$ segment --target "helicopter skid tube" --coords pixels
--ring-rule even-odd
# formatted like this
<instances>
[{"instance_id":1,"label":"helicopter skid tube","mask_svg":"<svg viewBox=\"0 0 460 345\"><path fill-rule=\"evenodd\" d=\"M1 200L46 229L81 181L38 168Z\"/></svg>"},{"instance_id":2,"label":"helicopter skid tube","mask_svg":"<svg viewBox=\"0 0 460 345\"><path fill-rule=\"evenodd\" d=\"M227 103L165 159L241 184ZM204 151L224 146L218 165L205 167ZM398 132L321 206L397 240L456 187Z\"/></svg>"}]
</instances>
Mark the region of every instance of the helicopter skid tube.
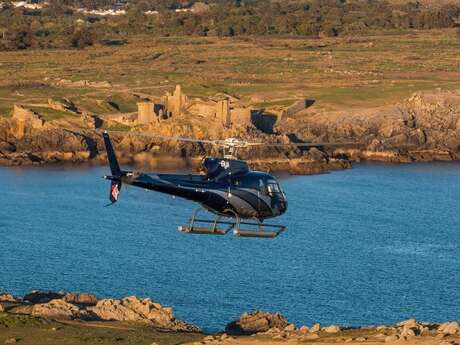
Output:
<instances>
[{"instance_id":1,"label":"helicopter skid tube","mask_svg":"<svg viewBox=\"0 0 460 345\"><path fill-rule=\"evenodd\" d=\"M200 227L192 226L194 227L186 226L178 226L178 231L186 233L197 234L202 234L219 235L223 235L227 234L228 231L227 231L223 229L215 228Z\"/></svg>"},{"instance_id":2,"label":"helicopter skid tube","mask_svg":"<svg viewBox=\"0 0 460 345\"><path fill-rule=\"evenodd\" d=\"M233 235L240 237L267 238L275 238L284 231L285 231L286 227L282 225L264 224L257 220L254 222L241 222L240 217L235 214L235 221L221 221L222 216L218 216L213 220L203 219L199 219L196 217L199 211L204 210L203 208L198 208L193 214L188 225L178 227L178 231L186 233L195 234L224 235L233 230ZM242 225L245 229L241 229Z\"/></svg>"},{"instance_id":3,"label":"helicopter skid tube","mask_svg":"<svg viewBox=\"0 0 460 345\"><path fill-rule=\"evenodd\" d=\"M256 223L248 222L240 222L238 228L234 230L234 235L240 237L245 237L266 238L274 238L281 234L287 228L282 225L268 224L264 224L258 221ZM257 229L241 229L241 225L246 228L249 227L257 227Z\"/></svg>"}]
</instances>

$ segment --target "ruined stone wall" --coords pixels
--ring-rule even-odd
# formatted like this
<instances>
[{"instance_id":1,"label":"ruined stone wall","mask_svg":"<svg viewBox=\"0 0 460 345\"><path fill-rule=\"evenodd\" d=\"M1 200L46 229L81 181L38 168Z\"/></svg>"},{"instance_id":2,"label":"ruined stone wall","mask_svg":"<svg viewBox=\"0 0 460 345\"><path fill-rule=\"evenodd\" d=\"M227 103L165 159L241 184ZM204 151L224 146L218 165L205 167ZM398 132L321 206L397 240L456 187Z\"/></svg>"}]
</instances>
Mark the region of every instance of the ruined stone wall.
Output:
<instances>
[{"instance_id":1,"label":"ruined stone wall","mask_svg":"<svg viewBox=\"0 0 460 345\"><path fill-rule=\"evenodd\" d=\"M187 104L188 103L188 99L186 95L182 93L182 90L180 85L176 85L176 86L175 90L173 94L167 93L165 98L165 102L167 110L169 116L177 116L181 115L184 108Z\"/></svg>"},{"instance_id":2,"label":"ruined stone wall","mask_svg":"<svg viewBox=\"0 0 460 345\"><path fill-rule=\"evenodd\" d=\"M20 105L14 104L12 118L14 125L14 136L19 139L24 137L27 127L35 129L41 129L44 127L45 121L37 114L31 110L27 109Z\"/></svg>"},{"instance_id":3,"label":"ruined stone wall","mask_svg":"<svg viewBox=\"0 0 460 345\"><path fill-rule=\"evenodd\" d=\"M212 101L193 100L191 103L187 108L187 111L193 114L199 115L214 120L216 117L216 103Z\"/></svg>"},{"instance_id":4,"label":"ruined stone wall","mask_svg":"<svg viewBox=\"0 0 460 345\"><path fill-rule=\"evenodd\" d=\"M252 109L248 107L247 108L241 107L239 108L235 108L231 109L230 113L231 117L231 121L232 125L239 125L246 126L252 124Z\"/></svg>"},{"instance_id":5,"label":"ruined stone wall","mask_svg":"<svg viewBox=\"0 0 460 345\"><path fill-rule=\"evenodd\" d=\"M308 100L304 99L299 101L298 101L293 104L286 109L286 115L289 116L293 115L307 108L308 106Z\"/></svg>"}]
</instances>

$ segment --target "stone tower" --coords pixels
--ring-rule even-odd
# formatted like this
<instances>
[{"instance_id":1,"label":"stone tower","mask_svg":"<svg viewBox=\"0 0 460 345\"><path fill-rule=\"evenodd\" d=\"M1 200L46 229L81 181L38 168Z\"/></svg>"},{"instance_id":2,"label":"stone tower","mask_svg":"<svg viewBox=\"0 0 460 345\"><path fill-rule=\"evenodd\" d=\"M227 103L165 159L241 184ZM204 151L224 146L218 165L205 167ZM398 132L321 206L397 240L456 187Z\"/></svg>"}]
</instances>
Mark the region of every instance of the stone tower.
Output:
<instances>
[{"instance_id":1,"label":"stone tower","mask_svg":"<svg viewBox=\"0 0 460 345\"><path fill-rule=\"evenodd\" d=\"M156 119L156 115L154 111L154 103L152 102L139 102L138 104L137 102L138 110L138 115L137 122L140 124L149 124L155 121Z\"/></svg>"},{"instance_id":2,"label":"stone tower","mask_svg":"<svg viewBox=\"0 0 460 345\"><path fill-rule=\"evenodd\" d=\"M172 95L168 93L167 92L166 98L166 102L167 112L168 112L170 116L179 116L182 112L183 109L187 102L187 96L182 93L182 90L180 85L176 85L175 91Z\"/></svg>"},{"instance_id":3,"label":"stone tower","mask_svg":"<svg viewBox=\"0 0 460 345\"><path fill-rule=\"evenodd\" d=\"M231 127L231 115L230 110L229 101L230 100L226 99L225 100L221 100L217 102L216 107L216 115L217 119L221 121L225 128L226 127Z\"/></svg>"}]
</instances>

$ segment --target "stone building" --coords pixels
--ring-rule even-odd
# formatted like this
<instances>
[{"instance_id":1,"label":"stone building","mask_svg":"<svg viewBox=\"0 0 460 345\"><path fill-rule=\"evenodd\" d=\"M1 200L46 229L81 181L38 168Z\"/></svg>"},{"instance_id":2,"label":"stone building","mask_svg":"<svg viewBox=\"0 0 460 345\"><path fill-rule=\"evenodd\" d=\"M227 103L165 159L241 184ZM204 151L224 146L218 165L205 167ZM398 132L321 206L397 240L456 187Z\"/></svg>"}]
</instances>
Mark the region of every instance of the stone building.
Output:
<instances>
[{"instance_id":1,"label":"stone building","mask_svg":"<svg viewBox=\"0 0 460 345\"><path fill-rule=\"evenodd\" d=\"M225 100L221 100L216 103L216 118L220 120L222 123L224 127L231 127L231 113L230 109L229 100L227 99L223 99Z\"/></svg>"},{"instance_id":2,"label":"stone building","mask_svg":"<svg viewBox=\"0 0 460 345\"><path fill-rule=\"evenodd\" d=\"M137 102L138 110L138 115L137 120L138 124L149 124L156 121L157 120L157 116L154 111L154 106L156 105L152 102L139 102L138 104Z\"/></svg>"},{"instance_id":3,"label":"stone building","mask_svg":"<svg viewBox=\"0 0 460 345\"><path fill-rule=\"evenodd\" d=\"M15 104L13 108L12 118L15 123L15 134L16 138L20 139L25 136L26 126L34 129L39 129L44 128L45 122L40 116L40 115L29 109L27 109L20 105Z\"/></svg>"},{"instance_id":4,"label":"stone building","mask_svg":"<svg viewBox=\"0 0 460 345\"><path fill-rule=\"evenodd\" d=\"M165 97L164 102L165 108L166 106L166 111L167 117L172 117L181 115L184 108L187 104L188 100L187 96L183 93L180 85L176 85L175 91L171 94L168 92Z\"/></svg>"},{"instance_id":5,"label":"stone building","mask_svg":"<svg viewBox=\"0 0 460 345\"><path fill-rule=\"evenodd\" d=\"M137 103L138 107L137 124L150 124L160 122L171 118L174 119L180 116L202 117L214 123L230 129L233 125L250 125L252 120L252 108L239 106L235 103L231 103L228 98L216 100L195 98L190 100L183 92L180 85L177 85L173 93L167 93L162 99L162 103L157 103L150 101L146 101Z\"/></svg>"}]
</instances>

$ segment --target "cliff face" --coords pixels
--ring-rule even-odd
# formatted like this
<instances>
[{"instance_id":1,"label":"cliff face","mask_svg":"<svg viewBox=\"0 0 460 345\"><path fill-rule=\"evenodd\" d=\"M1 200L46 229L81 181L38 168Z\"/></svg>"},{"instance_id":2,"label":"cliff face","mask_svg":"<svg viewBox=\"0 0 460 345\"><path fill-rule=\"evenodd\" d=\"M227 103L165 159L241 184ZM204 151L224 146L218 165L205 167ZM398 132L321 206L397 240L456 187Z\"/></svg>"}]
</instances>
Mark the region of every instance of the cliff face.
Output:
<instances>
[{"instance_id":1,"label":"cliff face","mask_svg":"<svg viewBox=\"0 0 460 345\"><path fill-rule=\"evenodd\" d=\"M199 138L233 136L256 142L279 142L288 143L292 140L311 142L351 142L357 144L351 147L297 149L257 148L241 151L242 158L250 160L254 168L266 170L282 170L300 174L318 173L327 170L348 168L351 161L368 160L392 162L403 162L460 159L460 92L415 94L409 99L397 105L380 109L367 109L345 113L305 114L300 121L291 117L282 120L275 128L275 134L266 134L251 126L241 126L224 132L207 123L195 123L191 126L183 126L179 123L167 123L147 130L158 135L178 135ZM75 126L68 122L37 124L36 119L13 119L0 119L0 165L22 165L58 162L105 162L105 151L100 132L85 126ZM133 135L128 132L116 132L112 136L120 161L124 163L155 166L161 161L176 161L178 167L185 165L195 166L201 155L218 155L217 149L205 145L174 142L163 142Z\"/></svg>"},{"instance_id":2,"label":"cliff face","mask_svg":"<svg viewBox=\"0 0 460 345\"><path fill-rule=\"evenodd\" d=\"M377 161L400 162L443 160L460 160L460 92L445 92L447 93L416 94L402 103L394 106L377 109L360 110L352 114L343 113L323 114L317 114L307 118L301 125L289 119L278 126L280 131L295 133L300 139L307 138L313 141L321 141L332 142L349 141L358 143L357 147L349 149L337 149L335 153L342 153L352 160L364 159Z\"/></svg>"}]
</instances>

